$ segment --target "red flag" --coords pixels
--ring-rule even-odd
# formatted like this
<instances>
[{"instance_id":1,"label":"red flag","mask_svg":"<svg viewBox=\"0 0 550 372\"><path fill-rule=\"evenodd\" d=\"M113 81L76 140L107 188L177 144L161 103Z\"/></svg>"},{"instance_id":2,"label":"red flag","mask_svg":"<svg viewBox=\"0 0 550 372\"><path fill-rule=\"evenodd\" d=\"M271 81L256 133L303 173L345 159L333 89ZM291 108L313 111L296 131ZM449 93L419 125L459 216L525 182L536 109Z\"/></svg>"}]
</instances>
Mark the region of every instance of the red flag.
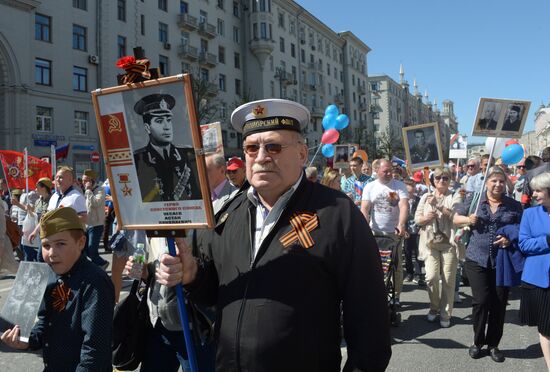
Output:
<instances>
[{"instance_id":1,"label":"red flag","mask_svg":"<svg viewBox=\"0 0 550 372\"><path fill-rule=\"evenodd\" d=\"M24 171L25 167L24 160L24 154L19 152L8 150L0 150L0 156L3 169L6 176L8 186L10 189L17 188L25 190L25 176ZM40 178L45 177L51 178L52 177L50 164L37 158L32 156L28 156L28 173L29 189L31 190L35 188L37 183Z\"/></svg>"}]
</instances>

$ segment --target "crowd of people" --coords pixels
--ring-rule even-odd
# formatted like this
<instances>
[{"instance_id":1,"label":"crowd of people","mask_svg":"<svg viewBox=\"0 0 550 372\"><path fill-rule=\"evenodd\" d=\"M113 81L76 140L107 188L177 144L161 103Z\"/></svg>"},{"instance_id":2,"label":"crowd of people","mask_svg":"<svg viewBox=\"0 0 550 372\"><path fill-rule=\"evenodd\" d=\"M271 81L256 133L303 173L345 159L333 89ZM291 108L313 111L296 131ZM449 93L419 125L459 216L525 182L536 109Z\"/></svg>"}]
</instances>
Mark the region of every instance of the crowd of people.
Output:
<instances>
[{"instance_id":1,"label":"crowd of people","mask_svg":"<svg viewBox=\"0 0 550 372\"><path fill-rule=\"evenodd\" d=\"M46 370L110 371L113 308L119 300L124 276L136 270L139 264L132 255L137 244L145 245L149 264L139 268L146 291L149 325L140 371L189 371L189 361L182 334L173 287L181 283L191 304L214 323L212 340L195 344L200 371L338 371L341 365L340 344L343 332L348 350L344 370L384 371L392 355L388 305L399 307L403 282L412 282L427 290L426 320L447 329L453 325L453 305L461 300L457 289L464 271L472 291L472 343L467 353L475 360L486 353L497 363L506 359L499 349L510 288L522 286L521 322L538 328L540 344L550 371L550 148L544 149L540 157L530 155L511 168L487 155L469 160L461 167L451 162L443 166L412 172L386 158L369 162L360 156L352 157L346 169L306 167L309 153L302 133L309 120L309 110L294 102L274 99L251 102L236 109L231 118L234 129L243 134L244 159L207 155L205 161L216 225L215 229L187 230L184 238L175 238L178 254L170 257L165 239L147 237L145 231L125 231L117 224L108 182L99 182L97 172L87 169L79 180L70 167L60 166L53 180L42 178L28 194L12 188L2 179L0 210L20 226L24 234L18 247L12 247L5 233L4 219L0 219L0 271L16 273L18 261L39 261L49 263L57 278L49 284L29 342L20 341L18 326L4 332L0 340L17 349L43 350ZM398 259L392 279L395 292L389 305L384 276L376 240L382 237L392 239ZM110 279L106 272L109 263L98 253L102 241L105 252L113 254ZM256 114L264 111L271 113L268 119ZM55 297L66 290L67 296Z\"/></svg>"}]
</instances>

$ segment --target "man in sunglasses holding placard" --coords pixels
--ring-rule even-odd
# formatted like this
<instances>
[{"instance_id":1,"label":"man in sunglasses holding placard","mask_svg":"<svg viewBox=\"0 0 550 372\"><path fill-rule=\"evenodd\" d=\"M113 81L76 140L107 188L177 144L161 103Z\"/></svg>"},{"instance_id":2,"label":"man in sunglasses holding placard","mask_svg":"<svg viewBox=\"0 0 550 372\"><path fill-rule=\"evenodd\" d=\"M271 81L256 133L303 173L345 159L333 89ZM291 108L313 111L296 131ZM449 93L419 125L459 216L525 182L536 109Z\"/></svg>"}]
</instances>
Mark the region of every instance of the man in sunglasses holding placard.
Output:
<instances>
[{"instance_id":1,"label":"man in sunglasses holding placard","mask_svg":"<svg viewBox=\"0 0 550 372\"><path fill-rule=\"evenodd\" d=\"M197 239L202 258L194 258L183 239L178 239L179 257L163 256L157 276L161 284L172 285L182 281L193 300L217 307L218 336L217 371L339 371L341 363L340 305L343 304L343 323L348 355L345 370L384 371L391 356L388 314L381 266L377 247L369 227L358 209L346 195L306 179L303 168L308 158L308 150L301 132L310 121L309 111L304 106L288 100L270 99L247 103L237 108L231 118L234 129L243 133L247 178L251 186L241 192L218 212L216 227Z\"/></svg>"}]
</instances>

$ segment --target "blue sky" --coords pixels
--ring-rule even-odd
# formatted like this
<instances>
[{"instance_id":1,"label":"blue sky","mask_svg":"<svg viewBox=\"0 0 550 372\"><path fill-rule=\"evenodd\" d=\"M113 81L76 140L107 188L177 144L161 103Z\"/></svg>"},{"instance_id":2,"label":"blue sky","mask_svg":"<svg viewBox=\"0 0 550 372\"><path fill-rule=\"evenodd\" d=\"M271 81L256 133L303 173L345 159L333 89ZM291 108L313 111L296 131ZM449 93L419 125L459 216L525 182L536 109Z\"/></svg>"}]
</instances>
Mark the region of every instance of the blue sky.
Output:
<instances>
[{"instance_id":1,"label":"blue sky","mask_svg":"<svg viewBox=\"0 0 550 372\"><path fill-rule=\"evenodd\" d=\"M534 113L543 101L547 106L550 102L550 0L529 0L520 2L508 0L419 0L341 0L337 1L297 0L298 3L335 31L352 31L372 49L368 56L368 74L384 73L399 81L399 64L405 67L405 77L411 85L415 77L422 95L427 89L431 101L436 97L440 110L443 99L453 100L460 133L470 135L480 97L488 97L530 100L532 102L525 131L533 130L534 126ZM484 138L470 138L470 142L483 142Z\"/></svg>"}]
</instances>

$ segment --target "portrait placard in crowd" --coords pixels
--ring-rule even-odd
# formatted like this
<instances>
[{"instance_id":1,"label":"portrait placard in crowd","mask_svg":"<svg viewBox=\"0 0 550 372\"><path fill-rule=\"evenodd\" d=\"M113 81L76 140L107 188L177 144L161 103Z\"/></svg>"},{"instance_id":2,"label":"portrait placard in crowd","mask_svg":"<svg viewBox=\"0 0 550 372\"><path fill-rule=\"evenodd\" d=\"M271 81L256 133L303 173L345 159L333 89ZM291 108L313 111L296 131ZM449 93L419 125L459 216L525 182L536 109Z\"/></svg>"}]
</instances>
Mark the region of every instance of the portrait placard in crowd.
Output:
<instances>
[{"instance_id":1,"label":"portrait placard in crowd","mask_svg":"<svg viewBox=\"0 0 550 372\"><path fill-rule=\"evenodd\" d=\"M205 124L200 126L203 144L203 147L205 154L209 154L218 153L224 155L222 135L221 122L213 122L215 123Z\"/></svg>"},{"instance_id":2,"label":"portrait placard in crowd","mask_svg":"<svg viewBox=\"0 0 550 372\"><path fill-rule=\"evenodd\" d=\"M342 169L349 168L350 151L348 143L343 145L334 145L334 147L333 168L338 169Z\"/></svg>"},{"instance_id":3,"label":"portrait placard in crowd","mask_svg":"<svg viewBox=\"0 0 550 372\"><path fill-rule=\"evenodd\" d=\"M429 123L402 128L403 133L404 147L408 163L408 167L412 170L438 166L443 164L442 148L441 143L438 125L437 123Z\"/></svg>"},{"instance_id":4,"label":"portrait placard in crowd","mask_svg":"<svg viewBox=\"0 0 550 372\"><path fill-rule=\"evenodd\" d=\"M472 135L477 136L497 137L520 138L522 134L527 117L531 101L513 100L490 98L480 98L476 117L473 128Z\"/></svg>"},{"instance_id":5,"label":"portrait placard in crowd","mask_svg":"<svg viewBox=\"0 0 550 372\"><path fill-rule=\"evenodd\" d=\"M212 226L213 218L205 169L204 154L201 150L200 129L196 119L189 74L92 91L93 100L103 152L106 156L106 163L117 216L124 229L175 229Z\"/></svg>"}]
</instances>

